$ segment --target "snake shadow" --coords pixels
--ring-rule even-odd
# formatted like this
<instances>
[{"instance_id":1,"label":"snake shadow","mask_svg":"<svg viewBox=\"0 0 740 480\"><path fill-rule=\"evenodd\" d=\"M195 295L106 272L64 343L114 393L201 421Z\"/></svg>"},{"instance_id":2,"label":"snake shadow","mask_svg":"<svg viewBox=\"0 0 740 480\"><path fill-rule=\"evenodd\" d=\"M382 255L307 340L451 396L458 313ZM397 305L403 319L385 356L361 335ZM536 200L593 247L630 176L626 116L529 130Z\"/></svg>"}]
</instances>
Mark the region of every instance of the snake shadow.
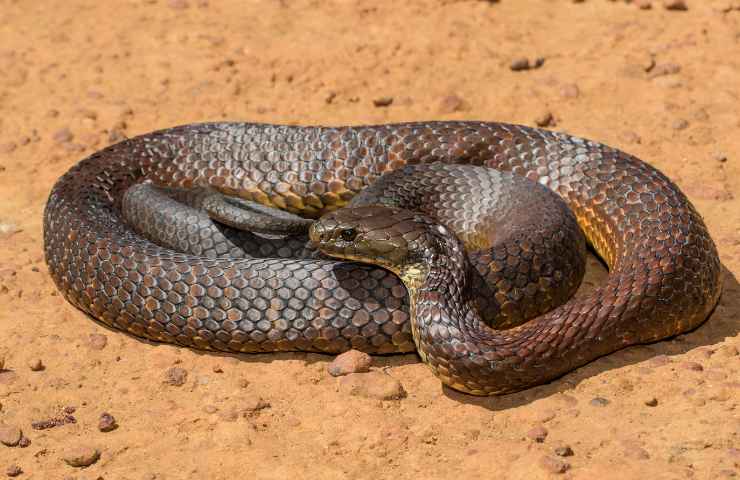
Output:
<instances>
[{"instance_id":1,"label":"snake shadow","mask_svg":"<svg viewBox=\"0 0 740 480\"><path fill-rule=\"evenodd\" d=\"M722 272L724 279L723 292L717 305L706 321L694 330L671 338L653 343L628 347L595 360L551 382L516 393L490 397L476 397L461 393L446 387L441 387L444 395L452 400L485 408L495 412L525 405L557 394L570 392L581 382L607 371L647 361L658 356L677 356L705 346L712 352L711 347L719 344L729 338L736 337L740 332L740 285L734 274L723 265ZM606 277L606 269L590 254L587 276L584 280L585 286L578 294L584 294L604 282Z\"/></svg>"}]
</instances>

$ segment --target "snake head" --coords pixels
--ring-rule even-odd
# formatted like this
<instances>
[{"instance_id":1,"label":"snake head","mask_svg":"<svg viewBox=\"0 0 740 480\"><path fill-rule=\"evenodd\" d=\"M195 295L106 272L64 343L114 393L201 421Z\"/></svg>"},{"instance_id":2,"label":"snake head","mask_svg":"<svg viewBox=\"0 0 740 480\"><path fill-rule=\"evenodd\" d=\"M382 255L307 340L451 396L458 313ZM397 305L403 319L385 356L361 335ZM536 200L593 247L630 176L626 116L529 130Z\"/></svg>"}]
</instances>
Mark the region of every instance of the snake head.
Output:
<instances>
[{"instance_id":1,"label":"snake head","mask_svg":"<svg viewBox=\"0 0 740 480\"><path fill-rule=\"evenodd\" d=\"M462 248L457 238L444 227L436 223L427 216L407 210L393 207L371 206L367 207L345 208L324 215L309 228L309 236L312 243L324 253L334 257L378 265L391 271L402 277L410 268L426 266Z\"/></svg>"}]
</instances>

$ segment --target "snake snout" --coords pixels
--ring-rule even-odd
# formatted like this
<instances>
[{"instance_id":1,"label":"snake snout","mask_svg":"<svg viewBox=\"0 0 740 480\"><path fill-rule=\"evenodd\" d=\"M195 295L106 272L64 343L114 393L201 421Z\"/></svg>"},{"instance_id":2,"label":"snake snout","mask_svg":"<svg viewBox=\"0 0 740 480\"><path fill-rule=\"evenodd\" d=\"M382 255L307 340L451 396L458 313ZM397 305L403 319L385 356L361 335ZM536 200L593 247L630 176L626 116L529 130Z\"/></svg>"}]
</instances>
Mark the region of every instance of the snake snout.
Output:
<instances>
[{"instance_id":1,"label":"snake snout","mask_svg":"<svg viewBox=\"0 0 740 480\"><path fill-rule=\"evenodd\" d=\"M436 235L433 231L435 225L427 218L420 214L407 210L389 207L371 206L367 207L345 208L332 212L322 217L309 228L309 236L311 243L324 253L339 258L374 264L397 272L412 264L429 261L433 250L440 244L433 239Z\"/></svg>"}]
</instances>

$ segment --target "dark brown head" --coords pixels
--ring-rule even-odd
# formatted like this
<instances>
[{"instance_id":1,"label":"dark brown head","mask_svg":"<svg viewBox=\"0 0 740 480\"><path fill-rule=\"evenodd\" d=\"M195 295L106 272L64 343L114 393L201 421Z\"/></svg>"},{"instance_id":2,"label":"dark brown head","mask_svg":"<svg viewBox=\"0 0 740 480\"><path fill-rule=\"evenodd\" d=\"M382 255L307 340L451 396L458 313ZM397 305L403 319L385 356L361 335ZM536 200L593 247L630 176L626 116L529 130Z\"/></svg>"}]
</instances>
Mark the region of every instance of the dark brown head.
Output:
<instances>
[{"instance_id":1,"label":"dark brown head","mask_svg":"<svg viewBox=\"0 0 740 480\"><path fill-rule=\"evenodd\" d=\"M346 208L324 215L310 227L309 236L313 244L323 252L334 257L379 265L397 274L406 282L406 277L411 271L418 272L428 271L428 266L439 260L443 256L453 255L462 248L457 238L448 231L446 227L436 224L429 217L403 209L377 206L366 207Z\"/></svg>"}]
</instances>

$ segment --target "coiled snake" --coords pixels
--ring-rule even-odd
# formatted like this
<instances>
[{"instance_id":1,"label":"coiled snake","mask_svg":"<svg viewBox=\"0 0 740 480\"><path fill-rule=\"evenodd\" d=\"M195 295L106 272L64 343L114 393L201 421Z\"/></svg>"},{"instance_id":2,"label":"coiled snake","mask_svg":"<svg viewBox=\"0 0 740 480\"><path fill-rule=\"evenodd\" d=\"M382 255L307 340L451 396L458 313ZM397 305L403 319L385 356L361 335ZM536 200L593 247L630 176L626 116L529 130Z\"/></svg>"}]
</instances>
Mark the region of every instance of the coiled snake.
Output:
<instances>
[{"instance_id":1,"label":"coiled snake","mask_svg":"<svg viewBox=\"0 0 740 480\"><path fill-rule=\"evenodd\" d=\"M333 128L231 123L199 124L166 129L126 140L90 155L61 177L51 191L44 215L44 237L47 265L58 288L73 305L108 325L142 337L199 348L238 352L293 350L339 352L354 347L373 353L417 350L439 378L455 389L479 395L509 393L551 380L598 357L633 344L651 342L691 330L705 321L721 292L720 265L716 249L699 214L671 180L641 160L602 144L560 133L500 123L464 122L419 123ZM203 218L194 214L184 219L192 228L181 234L151 220L176 242L197 244L199 254L183 253L150 241L123 220L123 203L129 188L145 182L180 189L208 186L223 193L320 220L311 226L311 241L330 256L373 263L377 266L315 258L286 258L300 248L300 241L285 237L267 245L251 233L239 233L247 258L236 258L219 242L235 235L220 227L202 226ZM507 179L525 177L548 187L566 202L590 244L609 266L608 281L585 298L571 299L552 309L577 286L583 267L579 256L560 249L562 244L575 242L575 252L583 248L577 229L544 223L539 235L555 252L547 253L523 235L538 229L531 221L526 228L502 227L506 238L498 238L495 221L488 234L456 235L431 216L451 185L460 183L480 194ZM375 190L386 195L380 205L359 204L342 209L360 190L377 183ZM558 205L538 200L522 207L546 219ZM463 231L475 222L470 212L460 211ZM416 188L420 194L401 205L396 200ZM405 174L428 179L402 186ZM512 172L494 178L483 167ZM463 252L463 245L480 247L477 256ZM487 200L481 194L468 198L486 208ZM447 201L444 211L453 212L459 203ZM483 286L481 280L494 279L494 287ZM505 188L499 196L518 196ZM439 163L479 166L459 168ZM475 294L491 287L489 295Z\"/></svg>"}]
</instances>

